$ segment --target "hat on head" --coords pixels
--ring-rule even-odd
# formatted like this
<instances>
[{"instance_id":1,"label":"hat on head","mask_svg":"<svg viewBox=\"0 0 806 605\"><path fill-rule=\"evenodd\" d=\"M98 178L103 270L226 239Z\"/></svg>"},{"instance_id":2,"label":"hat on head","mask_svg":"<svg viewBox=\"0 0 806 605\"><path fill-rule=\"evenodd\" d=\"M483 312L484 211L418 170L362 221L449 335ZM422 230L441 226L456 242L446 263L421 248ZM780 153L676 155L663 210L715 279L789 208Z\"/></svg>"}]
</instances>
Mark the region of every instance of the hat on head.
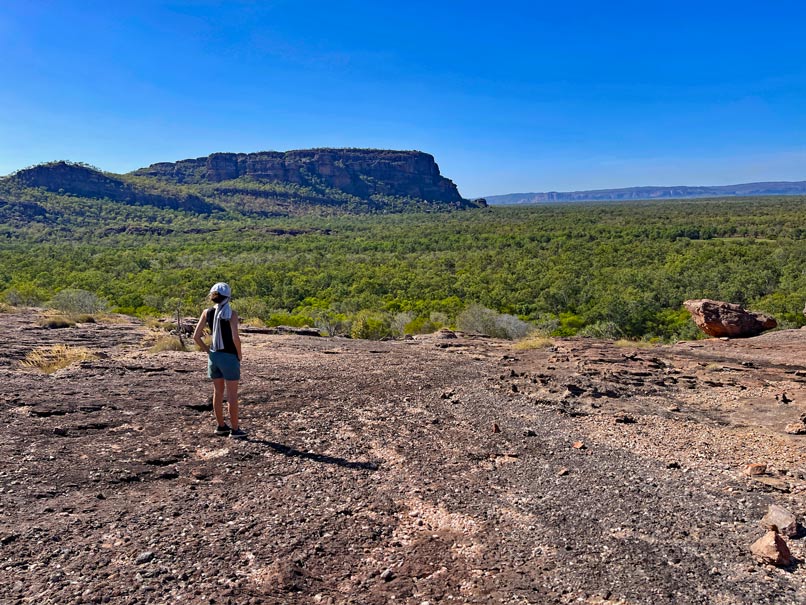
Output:
<instances>
[{"instance_id":1,"label":"hat on head","mask_svg":"<svg viewBox=\"0 0 806 605\"><path fill-rule=\"evenodd\" d=\"M231 290L229 285L223 282L220 282L213 285L210 290L210 294L217 293L227 298L231 297Z\"/></svg>"}]
</instances>

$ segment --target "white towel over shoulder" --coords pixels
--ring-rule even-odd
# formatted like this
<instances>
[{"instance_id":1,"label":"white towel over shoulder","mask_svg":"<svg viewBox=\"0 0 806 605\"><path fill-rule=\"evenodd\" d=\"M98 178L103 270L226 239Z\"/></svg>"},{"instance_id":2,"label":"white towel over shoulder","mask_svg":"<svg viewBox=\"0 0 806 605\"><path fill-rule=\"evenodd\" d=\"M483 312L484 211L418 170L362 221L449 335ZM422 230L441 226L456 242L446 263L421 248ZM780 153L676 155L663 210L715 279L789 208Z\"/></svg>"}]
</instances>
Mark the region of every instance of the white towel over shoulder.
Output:
<instances>
[{"instance_id":1,"label":"white towel over shoulder","mask_svg":"<svg viewBox=\"0 0 806 605\"><path fill-rule=\"evenodd\" d=\"M232 310L229 301L229 297L222 302L215 305L215 312L213 320L212 341L210 349L212 351L224 351L224 346L221 330L221 320L229 321L232 315Z\"/></svg>"}]
</instances>

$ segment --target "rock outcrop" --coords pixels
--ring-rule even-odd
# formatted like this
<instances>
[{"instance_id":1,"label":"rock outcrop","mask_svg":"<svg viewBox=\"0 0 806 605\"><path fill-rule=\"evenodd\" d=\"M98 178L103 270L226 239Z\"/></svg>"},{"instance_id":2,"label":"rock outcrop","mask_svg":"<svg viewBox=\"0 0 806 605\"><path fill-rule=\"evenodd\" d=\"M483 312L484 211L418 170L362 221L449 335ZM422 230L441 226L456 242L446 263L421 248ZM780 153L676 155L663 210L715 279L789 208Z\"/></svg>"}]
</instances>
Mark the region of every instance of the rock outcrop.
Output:
<instances>
[{"instance_id":1,"label":"rock outcrop","mask_svg":"<svg viewBox=\"0 0 806 605\"><path fill-rule=\"evenodd\" d=\"M237 603L488 603L513 594L533 603L658 603L803 604L806 569L797 563L781 573L751 565L750 543L765 532L753 526L773 500L798 506L806 484L799 442L770 436L794 411L757 392L789 389L795 401L802 399L805 343L801 331L777 331L753 339L642 346L591 339L555 339L550 347L521 349L509 342L460 335L448 340L373 341L243 332L247 379L240 393L247 441L216 437L205 357L200 351L146 351L159 334L137 320L120 316L58 330L40 328L41 311L25 310L1 314L7 338L0 361L0 403L5 431L0 442L0 550L7 563L0 584L1 603L146 603L163 601ZM91 347L104 356L73 363L48 376L19 364L30 352L57 347ZM786 537L772 532L753 551L767 564L787 564ZM728 469L742 461L764 461L768 474L741 481ZM803 559L803 539L791 539L791 557Z\"/></svg>"},{"instance_id":2,"label":"rock outcrop","mask_svg":"<svg viewBox=\"0 0 806 605\"><path fill-rule=\"evenodd\" d=\"M107 199L132 205L144 205L175 210L184 210L199 213L208 214L214 210L215 206L207 202L197 195L181 193L152 192L136 186L115 175L108 174L87 165L60 161L39 165L18 171L10 178L20 186L30 188L41 188L53 193L96 199Z\"/></svg>"},{"instance_id":3,"label":"rock outcrop","mask_svg":"<svg viewBox=\"0 0 806 605\"><path fill-rule=\"evenodd\" d=\"M798 533L798 528L797 517L787 509L775 504L771 504L761 522L762 527L767 530L778 532L788 537L796 537Z\"/></svg>"},{"instance_id":4,"label":"rock outcrop","mask_svg":"<svg viewBox=\"0 0 806 605\"><path fill-rule=\"evenodd\" d=\"M768 564L784 567L789 566L793 561L791 553L785 540L776 531L769 531L751 545L751 552L761 561Z\"/></svg>"},{"instance_id":5,"label":"rock outcrop","mask_svg":"<svg viewBox=\"0 0 806 605\"><path fill-rule=\"evenodd\" d=\"M745 310L740 305L707 299L686 300L683 305L691 314L694 321L703 332L714 337L729 337L738 338L755 336L767 330L775 328L777 324L776 320L766 315Z\"/></svg>"},{"instance_id":6,"label":"rock outcrop","mask_svg":"<svg viewBox=\"0 0 806 605\"><path fill-rule=\"evenodd\" d=\"M441 175L433 156L422 152L357 149L312 149L284 152L216 153L206 157L154 164L125 175L105 172L85 164L59 161L26 168L0 180L0 218L7 222L24 220L30 214L36 219L64 214L73 206L61 197L89 198L135 206L149 206L207 214L217 211L263 216L299 215L321 211L347 213L384 213L453 210L487 207L486 201L463 199L455 184ZM38 208L21 206L34 199L37 203L57 200L55 207L46 203L41 215L33 215Z\"/></svg>"},{"instance_id":7,"label":"rock outcrop","mask_svg":"<svg viewBox=\"0 0 806 605\"><path fill-rule=\"evenodd\" d=\"M363 198L376 194L416 198L430 201L460 203L464 201L454 183L441 175L433 156L421 152L360 149L312 149L283 152L231 153L218 153L196 159L159 163L137 170L134 174L189 184L214 183L246 177L260 181L273 181L302 185L321 184Z\"/></svg>"}]
</instances>

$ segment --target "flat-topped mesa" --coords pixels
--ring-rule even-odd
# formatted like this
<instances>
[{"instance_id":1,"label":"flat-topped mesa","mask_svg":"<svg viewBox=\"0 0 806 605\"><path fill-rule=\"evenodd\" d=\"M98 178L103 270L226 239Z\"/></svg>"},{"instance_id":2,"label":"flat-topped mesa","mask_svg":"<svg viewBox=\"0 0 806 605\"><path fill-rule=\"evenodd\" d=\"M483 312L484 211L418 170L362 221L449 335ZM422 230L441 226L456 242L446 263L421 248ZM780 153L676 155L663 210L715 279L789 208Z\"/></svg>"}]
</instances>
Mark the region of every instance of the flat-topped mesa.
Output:
<instances>
[{"instance_id":1,"label":"flat-topped mesa","mask_svg":"<svg viewBox=\"0 0 806 605\"><path fill-rule=\"evenodd\" d=\"M361 198L367 198L375 194L408 197L437 202L460 203L464 201L454 183L441 175L433 156L422 152L362 149L312 149L282 152L230 153L215 153L207 157L155 164L135 171L135 175L155 177L179 183L197 184L202 183L215 183L245 177L261 181L273 181L307 185L322 185L343 191Z\"/></svg>"}]
</instances>

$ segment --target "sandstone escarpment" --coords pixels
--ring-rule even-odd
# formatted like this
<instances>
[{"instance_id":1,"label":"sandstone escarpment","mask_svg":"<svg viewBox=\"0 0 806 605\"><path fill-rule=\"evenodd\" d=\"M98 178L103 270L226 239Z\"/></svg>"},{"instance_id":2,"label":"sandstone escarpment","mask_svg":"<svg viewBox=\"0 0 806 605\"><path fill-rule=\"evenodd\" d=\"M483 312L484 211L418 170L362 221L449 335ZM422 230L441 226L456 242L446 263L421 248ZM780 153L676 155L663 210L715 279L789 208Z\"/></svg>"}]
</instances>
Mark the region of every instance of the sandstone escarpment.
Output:
<instances>
[{"instance_id":1,"label":"sandstone escarpment","mask_svg":"<svg viewBox=\"0 0 806 605\"><path fill-rule=\"evenodd\" d=\"M441 175L433 156L422 152L355 149L312 149L283 152L234 153L216 153L206 157L154 164L148 167L135 171L136 175L154 177L186 184L214 183L246 177L261 181L273 181L303 185L323 185L362 198L377 195L408 197L437 202L465 203L454 183Z\"/></svg>"}]
</instances>

